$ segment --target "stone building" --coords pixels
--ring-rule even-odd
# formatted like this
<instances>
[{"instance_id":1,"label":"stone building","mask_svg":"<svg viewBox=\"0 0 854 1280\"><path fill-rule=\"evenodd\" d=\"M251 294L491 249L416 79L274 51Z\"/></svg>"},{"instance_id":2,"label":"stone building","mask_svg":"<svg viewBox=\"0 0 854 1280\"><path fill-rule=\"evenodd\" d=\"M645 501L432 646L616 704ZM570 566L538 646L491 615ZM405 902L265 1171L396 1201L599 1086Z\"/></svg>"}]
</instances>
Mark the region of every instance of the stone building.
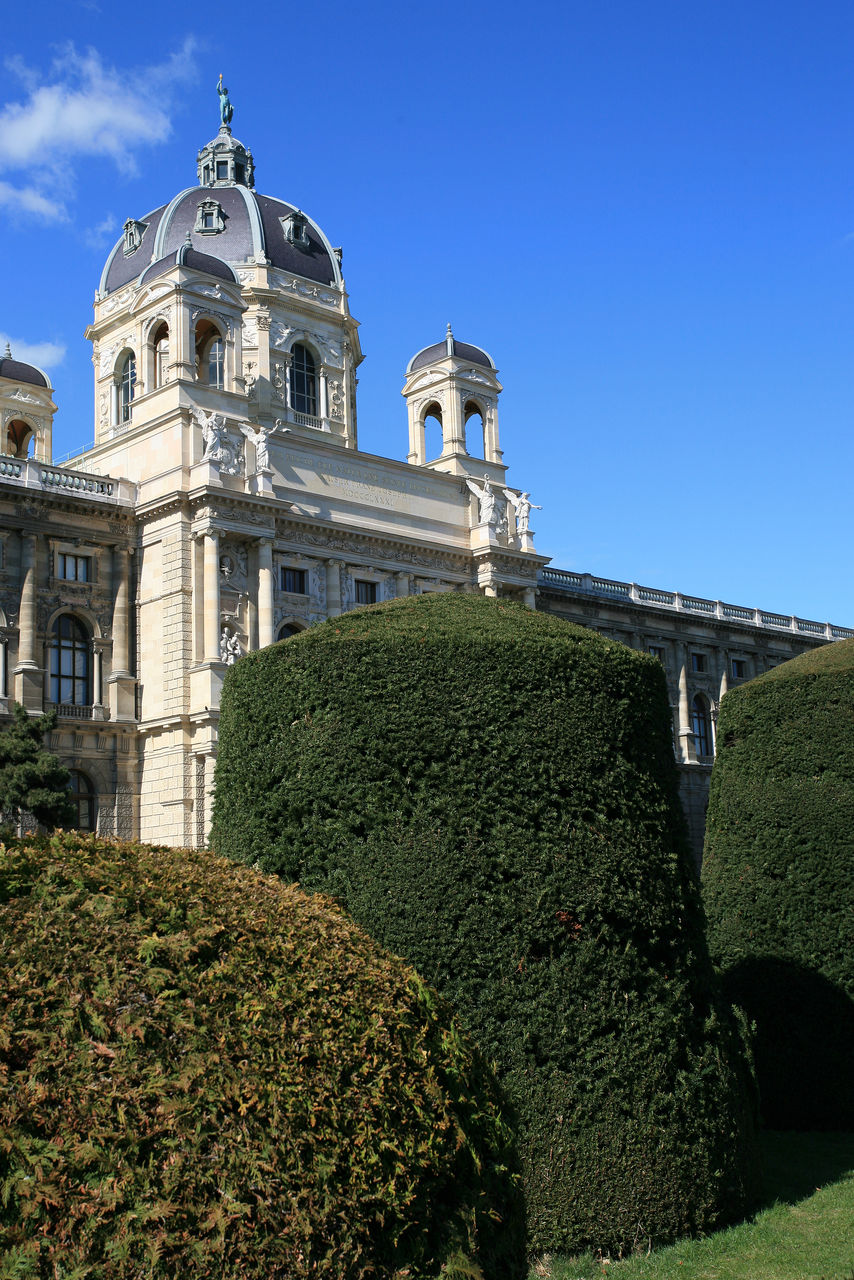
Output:
<instances>
[{"instance_id":1,"label":"stone building","mask_svg":"<svg viewBox=\"0 0 854 1280\"><path fill-rule=\"evenodd\" d=\"M17 699L34 714L53 705L60 718L51 746L72 770L80 824L116 834L185 845L204 844L208 826L221 685L227 666L243 653L364 603L432 590L484 591L547 609L655 653L666 665L674 709L675 741L696 838L700 830L721 688L817 644L853 632L554 570L534 548L528 492L507 486L498 425L499 380L492 357L450 333L411 358L403 387L409 423L409 458L403 463L358 450L355 373L363 355L341 270L342 255L302 209L254 191L254 159L226 123L197 156L197 183L154 210L127 222L104 267L87 336L93 345L95 444L64 467L50 464L54 392L45 373L8 355L0 363L0 715ZM441 450L427 456L427 423L441 430Z\"/></svg>"}]
</instances>

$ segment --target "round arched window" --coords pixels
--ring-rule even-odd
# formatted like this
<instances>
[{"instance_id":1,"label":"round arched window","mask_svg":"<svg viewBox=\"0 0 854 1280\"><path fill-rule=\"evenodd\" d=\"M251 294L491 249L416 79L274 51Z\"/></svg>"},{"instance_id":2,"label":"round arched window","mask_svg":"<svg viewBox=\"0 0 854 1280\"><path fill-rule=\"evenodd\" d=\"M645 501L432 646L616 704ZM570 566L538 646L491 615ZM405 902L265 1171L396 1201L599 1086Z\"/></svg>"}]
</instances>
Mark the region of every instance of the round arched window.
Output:
<instances>
[{"instance_id":1,"label":"round arched window","mask_svg":"<svg viewBox=\"0 0 854 1280\"><path fill-rule=\"evenodd\" d=\"M119 378L119 406L121 422L129 422L131 415L131 404L134 396L136 380L136 368L135 357L133 353L128 353L121 366Z\"/></svg>"},{"instance_id":2,"label":"round arched window","mask_svg":"<svg viewBox=\"0 0 854 1280\"><path fill-rule=\"evenodd\" d=\"M54 621L50 641L50 700L59 705L91 706L92 702L91 657L91 643L89 635L82 623L70 614L62 614Z\"/></svg>"},{"instance_id":3,"label":"round arched window","mask_svg":"<svg viewBox=\"0 0 854 1280\"><path fill-rule=\"evenodd\" d=\"M283 640L300 633L301 628L292 623L285 623L280 628L277 634L277 640Z\"/></svg>"},{"instance_id":4,"label":"round arched window","mask_svg":"<svg viewBox=\"0 0 854 1280\"><path fill-rule=\"evenodd\" d=\"M712 740L711 719L708 704L703 696L699 694L693 699L692 708L692 727L695 739L695 746L697 754L701 756L710 756L712 752Z\"/></svg>"},{"instance_id":5,"label":"round arched window","mask_svg":"<svg viewBox=\"0 0 854 1280\"><path fill-rule=\"evenodd\" d=\"M78 770L70 770L69 790L76 809L76 819L74 824L76 829L84 831L94 831L96 818L95 807L95 794L91 782L83 772Z\"/></svg>"}]
</instances>

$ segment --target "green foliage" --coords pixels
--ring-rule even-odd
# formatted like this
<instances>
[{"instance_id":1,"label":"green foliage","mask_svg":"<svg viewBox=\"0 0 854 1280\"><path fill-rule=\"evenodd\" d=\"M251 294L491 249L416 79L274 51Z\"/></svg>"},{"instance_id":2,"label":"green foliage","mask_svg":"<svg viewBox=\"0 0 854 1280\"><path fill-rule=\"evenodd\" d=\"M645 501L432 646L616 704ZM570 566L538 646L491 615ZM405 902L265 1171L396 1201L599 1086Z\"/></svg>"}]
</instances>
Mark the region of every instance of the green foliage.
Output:
<instances>
[{"instance_id":1,"label":"green foliage","mask_svg":"<svg viewBox=\"0 0 854 1280\"><path fill-rule=\"evenodd\" d=\"M5 967L0 1033L0 1277L80 1276L92 1280L328 1277L340 1280L374 1277L516 1278L524 1272L523 1228L512 1138L493 1077L441 1001L404 962L385 954L330 903L254 871L213 857L60 833L51 839L0 847L0 891Z\"/></svg>"},{"instance_id":2,"label":"green foliage","mask_svg":"<svg viewBox=\"0 0 854 1280\"><path fill-rule=\"evenodd\" d=\"M728 992L757 1024L756 1059L765 1122L779 1128L854 1128L854 810L854 640L816 649L725 695L718 722L718 753L712 777L703 874L712 952L723 971Z\"/></svg>"},{"instance_id":3,"label":"green foliage","mask_svg":"<svg viewBox=\"0 0 854 1280\"><path fill-rule=\"evenodd\" d=\"M17 818L23 810L30 812L41 825L49 829L59 825L69 826L74 820L75 809L68 792L70 775L61 762L44 747L44 736L56 725L56 715L53 711L39 718L31 718L25 708L13 703L13 722L0 732L0 813Z\"/></svg>"},{"instance_id":4,"label":"green foliage","mask_svg":"<svg viewBox=\"0 0 854 1280\"><path fill-rule=\"evenodd\" d=\"M640 1230L658 1241L709 1228L744 1211L753 1194L754 1168L750 1118L738 1034L720 1008L705 947L698 887L683 833L663 674L657 662L555 618L479 596L426 595L352 613L241 660L227 675L222 705L213 838L218 851L334 894L373 936L408 960L451 1001L480 1047L493 1058L518 1115L531 1249L629 1246Z\"/></svg>"}]
</instances>

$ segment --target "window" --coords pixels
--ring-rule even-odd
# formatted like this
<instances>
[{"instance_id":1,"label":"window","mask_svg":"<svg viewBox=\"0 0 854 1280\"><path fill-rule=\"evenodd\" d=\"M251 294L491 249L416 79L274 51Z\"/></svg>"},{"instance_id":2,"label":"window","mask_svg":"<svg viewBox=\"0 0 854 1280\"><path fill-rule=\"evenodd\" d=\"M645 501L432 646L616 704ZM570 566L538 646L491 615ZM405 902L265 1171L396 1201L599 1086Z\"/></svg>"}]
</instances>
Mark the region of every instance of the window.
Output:
<instances>
[{"instance_id":1,"label":"window","mask_svg":"<svg viewBox=\"0 0 854 1280\"><path fill-rule=\"evenodd\" d=\"M33 431L27 423L19 419L13 419L7 424L6 433L6 453L16 458L27 458L30 445L34 437Z\"/></svg>"},{"instance_id":2,"label":"window","mask_svg":"<svg viewBox=\"0 0 854 1280\"><path fill-rule=\"evenodd\" d=\"M291 385L292 393L292 408L297 412L316 417L317 411L317 399L315 361L308 349L300 344L295 344L292 350Z\"/></svg>"},{"instance_id":3,"label":"window","mask_svg":"<svg viewBox=\"0 0 854 1280\"><path fill-rule=\"evenodd\" d=\"M213 234L225 230L225 214L219 202L211 198L202 201L198 204L195 224L193 228L194 233Z\"/></svg>"},{"instance_id":4,"label":"window","mask_svg":"<svg viewBox=\"0 0 854 1280\"><path fill-rule=\"evenodd\" d=\"M731 670L732 678L737 679L741 679L745 678L746 672L746 660L733 658L731 661Z\"/></svg>"},{"instance_id":5,"label":"window","mask_svg":"<svg viewBox=\"0 0 854 1280\"><path fill-rule=\"evenodd\" d=\"M692 704L692 727L695 739L695 748L698 756L708 756L712 754L711 722L708 705L703 695L696 695Z\"/></svg>"},{"instance_id":6,"label":"window","mask_svg":"<svg viewBox=\"0 0 854 1280\"><path fill-rule=\"evenodd\" d=\"M93 831L95 827L95 797L91 783L84 773L78 770L70 770L69 788L72 800L76 808L75 828L82 831Z\"/></svg>"},{"instance_id":7,"label":"window","mask_svg":"<svg viewBox=\"0 0 854 1280\"><path fill-rule=\"evenodd\" d=\"M306 571L301 569L296 569L282 566L280 571L281 577L281 591L288 592L299 594L306 594Z\"/></svg>"},{"instance_id":8,"label":"window","mask_svg":"<svg viewBox=\"0 0 854 1280\"><path fill-rule=\"evenodd\" d=\"M277 640L284 640L289 638L294 635L299 634L301 629L293 623L285 623L280 628L277 634Z\"/></svg>"},{"instance_id":9,"label":"window","mask_svg":"<svg viewBox=\"0 0 854 1280\"><path fill-rule=\"evenodd\" d=\"M169 361L169 334L168 325L164 322L157 327L151 338L151 347L153 359L153 388L157 389L165 385L167 380L167 369Z\"/></svg>"},{"instance_id":10,"label":"window","mask_svg":"<svg viewBox=\"0 0 854 1280\"><path fill-rule=\"evenodd\" d=\"M148 224L131 219L128 219L123 226L124 235L123 252L126 256L135 252L139 247Z\"/></svg>"},{"instance_id":11,"label":"window","mask_svg":"<svg viewBox=\"0 0 854 1280\"><path fill-rule=\"evenodd\" d=\"M224 383L224 347L221 338L215 338L208 347L207 360L207 379L208 385L217 389L223 389Z\"/></svg>"},{"instance_id":12,"label":"window","mask_svg":"<svg viewBox=\"0 0 854 1280\"><path fill-rule=\"evenodd\" d=\"M55 620L50 641L50 700L56 704L71 704L77 706L88 706L92 705L91 686L91 648L90 639L82 623L69 614L62 614Z\"/></svg>"},{"instance_id":13,"label":"window","mask_svg":"<svg viewBox=\"0 0 854 1280\"><path fill-rule=\"evenodd\" d=\"M662 645L649 645L648 650L649 654L658 660L663 665L665 665L665 651Z\"/></svg>"},{"instance_id":14,"label":"window","mask_svg":"<svg viewBox=\"0 0 854 1280\"><path fill-rule=\"evenodd\" d=\"M225 389L225 346L221 335L210 320L200 320L196 327L195 335L197 376L197 380L219 390Z\"/></svg>"},{"instance_id":15,"label":"window","mask_svg":"<svg viewBox=\"0 0 854 1280\"><path fill-rule=\"evenodd\" d=\"M288 242L304 252L308 251L312 247L307 230L307 222L303 215L297 211L280 219L281 224L285 238Z\"/></svg>"},{"instance_id":16,"label":"window","mask_svg":"<svg viewBox=\"0 0 854 1280\"><path fill-rule=\"evenodd\" d=\"M119 379L119 422L129 422L131 417L131 404L134 397L136 378L135 358L132 352L126 356L121 368Z\"/></svg>"},{"instance_id":17,"label":"window","mask_svg":"<svg viewBox=\"0 0 854 1280\"><path fill-rule=\"evenodd\" d=\"M355 580L355 596L357 605L364 605L376 603L377 597L377 583L364 580Z\"/></svg>"},{"instance_id":18,"label":"window","mask_svg":"<svg viewBox=\"0 0 854 1280\"><path fill-rule=\"evenodd\" d=\"M58 558L58 578L69 581L90 582L90 558L82 555L59 553Z\"/></svg>"},{"instance_id":19,"label":"window","mask_svg":"<svg viewBox=\"0 0 854 1280\"><path fill-rule=\"evenodd\" d=\"M227 181L229 176L228 171L228 160L218 160L216 163L216 173L217 181Z\"/></svg>"},{"instance_id":20,"label":"window","mask_svg":"<svg viewBox=\"0 0 854 1280\"><path fill-rule=\"evenodd\" d=\"M691 665L693 673L702 673L706 671L706 662L705 655L700 653L691 653Z\"/></svg>"}]
</instances>

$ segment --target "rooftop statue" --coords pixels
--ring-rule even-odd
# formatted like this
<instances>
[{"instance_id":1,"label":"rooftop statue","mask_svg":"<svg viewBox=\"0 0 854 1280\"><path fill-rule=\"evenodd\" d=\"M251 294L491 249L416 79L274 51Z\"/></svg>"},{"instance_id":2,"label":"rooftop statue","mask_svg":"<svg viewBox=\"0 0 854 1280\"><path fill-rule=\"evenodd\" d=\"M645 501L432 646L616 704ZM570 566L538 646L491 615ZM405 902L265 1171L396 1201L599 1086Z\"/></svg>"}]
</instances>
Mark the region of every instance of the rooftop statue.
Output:
<instances>
[{"instance_id":1,"label":"rooftop statue","mask_svg":"<svg viewBox=\"0 0 854 1280\"><path fill-rule=\"evenodd\" d=\"M220 101L220 111L221 121L224 126L229 126L233 117L233 107L230 100L227 89L223 84L223 77L220 72L217 89Z\"/></svg>"}]
</instances>

